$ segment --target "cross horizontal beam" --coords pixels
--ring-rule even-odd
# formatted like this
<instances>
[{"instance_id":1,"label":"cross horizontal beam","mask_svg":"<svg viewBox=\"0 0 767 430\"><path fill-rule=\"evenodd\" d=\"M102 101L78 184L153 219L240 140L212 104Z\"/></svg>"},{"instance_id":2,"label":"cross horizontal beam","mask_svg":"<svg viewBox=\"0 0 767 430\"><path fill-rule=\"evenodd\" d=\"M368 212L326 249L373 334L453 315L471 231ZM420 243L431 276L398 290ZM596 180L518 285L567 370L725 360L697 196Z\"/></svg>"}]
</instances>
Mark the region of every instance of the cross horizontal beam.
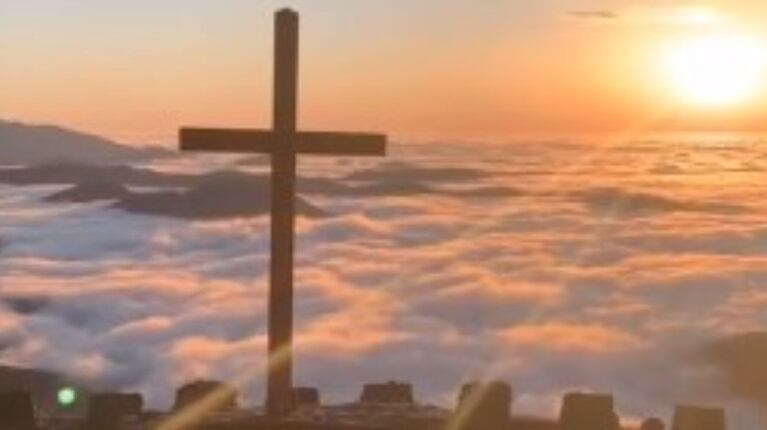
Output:
<instances>
[{"instance_id":1,"label":"cross horizontal beam","mask_svg":"<svg viewBox=\"0 0 767 430\"><path fill-rule=\"evenodd\" d=\"M299 132L287 134L282 134L266 130L232 129L182 128L180 132L181 151L196 151L230 153L257 153L272 154L282 149L286 146L291 146L296 153L315 155L343 155L366 156L382 156L386 154L387 139L385 135L364 133L324 132Z\"/></svg>"}]
</instances>

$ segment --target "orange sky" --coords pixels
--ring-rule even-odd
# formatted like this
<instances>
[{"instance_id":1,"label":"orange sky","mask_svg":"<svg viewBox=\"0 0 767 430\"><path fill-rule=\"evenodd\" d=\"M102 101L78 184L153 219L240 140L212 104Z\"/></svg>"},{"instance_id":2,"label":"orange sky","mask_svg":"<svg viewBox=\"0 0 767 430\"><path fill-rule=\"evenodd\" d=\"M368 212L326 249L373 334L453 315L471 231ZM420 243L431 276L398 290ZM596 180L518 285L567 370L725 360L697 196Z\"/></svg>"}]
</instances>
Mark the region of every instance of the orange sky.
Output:
<instances>
[{"instance_id":1,"label":"orange sky","mask_svg":"<svg viewBox=\"0 0 767 430\"><path fill-rule=\"evenodd\" d=\"M528 132L637 132L662 129L762 131L767 121L767 98L760 90L752 99L728 108L691 105L674 93L662 64L662 53L680 37L717 32L743 32L761 40L760 25L767 21L767 3L751 0L709 2L597 0L550 0L533 2L512 0L438 0L370 2L316 1L183 0L116 2L74 2L63 0L4 1L0 6L0 118L67 125L132 143L172 142L178 125L264 126L270 123L271 59L271 12L279 6L293 5L303 12L301 125L315 129L381 129L400 137L495 137ZM694 11L709 11L716 19L697 19Z\"/></svg>"}]
</instances>

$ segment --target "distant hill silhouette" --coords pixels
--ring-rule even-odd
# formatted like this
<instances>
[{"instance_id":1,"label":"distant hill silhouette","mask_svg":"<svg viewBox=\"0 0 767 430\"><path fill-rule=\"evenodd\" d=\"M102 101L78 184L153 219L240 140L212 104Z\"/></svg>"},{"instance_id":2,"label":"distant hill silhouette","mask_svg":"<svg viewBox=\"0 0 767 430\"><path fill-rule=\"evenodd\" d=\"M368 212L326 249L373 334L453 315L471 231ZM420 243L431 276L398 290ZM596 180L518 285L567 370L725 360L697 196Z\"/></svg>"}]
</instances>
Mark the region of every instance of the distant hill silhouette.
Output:
<instances>
[{"instance_id":1,"label":"distant hill silhouette","mask_svg":"<svg viewBox=\"0 0 767 430\"><path fill-rule=\"evenodd\" d=\"M78 185L115 183L132 186L161 187L192 187L224 175L230 183L238 188L249 185L248 181L268 179L268 174L252 174L235 171L215 172L201 175L170 173L166 173L154 170L122 165L112 165L108 166L66 162L57 162L18 168L0 168L0 183L16 185L69 184ZM430 194L449 195L464 197L514 197L524 194L521 190L506 186L485 186L457 189L453 189L435 186L449 180L443 174L445 170L424 168L420 169L412 167L406 171L398 169L399 175L385 175L385 166L380 172L372 169L354 172L345 177L337 179L321 178L299 178L298 185L299 193L353 197L380 196L396 196ZM468 170L462 174L465 182L473 183L468 177L472 172Z\"/></svg>"},{"instance_id":2,"label":"distant hill silhouette","mask_svg":"<svg viewBox=\"0 0 767 430\"><path fill-rule=\"evenodd\" d=\"M245 180L239 175L222 176L212 177L185 191L173 191L142 193L133 193L121 198L114 206L132 213L164 216L188 219L214 219L255 216L270 213L270 188L269 179L265 177L252 177ZM296 201L296 213L309 217L319 217L328 216L325 212L297 196Z\"/></svg>"},{"instance_id":3,"label":"distant hill silhouette","mask_svg":"<svg viewBox=\"0 0 767 430\"><path fill-rule=\"evenodd\" d=\"M114 182L126 185L153 187L181 187L192 186L204 176L198 175L172 174L153 170L121 165L111 165L105 166L71 162L55 162L19 168L0 168L0 183L12 185L72 184L81 184L91 182Z\"/></svg>"},{"instance_id":4,"label":"distant hill silhouette","mask_svg":"<svg viewBox=\"0 0 767 430\"><path fill-rule=\"evenodd\" d=\"M0 181L17 185L74 183L72 187L48 196L45 201L59 203L83 203L106 200L115 200L113 207L133 213L187 219L222 219L263 215L270 211L270 179L268 175L255 175L226 171L200 175L167 174L151 170L124 166L95 166L64 163L57 163L52 165L34 166L28 168L0 170ZM299 197L297 201L297 214L309 217L319 217L328 216L325 212ZM138 186L164 188L175 188L168 190L132 192L127 186ZM331 181L325 185L333 186ZM247 189L247 195L242 192Z\"/></svg>"},{"instance_id":5,"label":"distant hill silhouette","mask_svg":"<svg viewBox=\"0 0 767 430\"><path fill-rule=\"evenodd\" d=\"M81 183L66 190L48 196L45 200L51 202L61 202L84 203L101 200L123 199L131 194L127 187L118 182L110 181L95 180Z\"/></svg>"},{"instance_id":6,"label":"distant hill silhouette","mask_svg":"<svg viewBox=\"0 0 767 430\"><path fill-rule=\"evenodd\" d=\"M231 170L200 174L167 173L155 170L124 165L99 165L65 162L57 162L25 167L0 168L0 183L19 185L70 184L71 188L49 195L45 200L49 202L88 203L86 202L114 200L113 207L133 213L188 219L216 219L264 215L269 211L270 174L254 174ZM524 195L522 190L505 186L451 187L441 184L447 180L444 169L420 169L392 164L402 176L389 177L371 169L352 173L339 179L311 177L298 178L298 191L304 195L328 196L354 198L426 195L439 195L466 198L509 198ZM329 214L298 197L297 210L300 215L311 217L321 217ZM128 187L151 187L159 190L135 192ZM461 174L465 181L471 182L468 177L473 175L469 169Z\"/></svg>"},{"instance_id":7,"label":"distant hill silhouette","mask_svg":"<svg viewBox=\"0 0 767 430\"><path fill-rule=\"evenodd\" d=\"M170 156L170 152L159 149L154 150L133 148L100 137L55 126L41 125L31 125L15 122L0 120L0 164L10 165L39 163L55 161L74 161L88 163L120 163L133 162L157 157Z\"/></svg>"}]
</instances>

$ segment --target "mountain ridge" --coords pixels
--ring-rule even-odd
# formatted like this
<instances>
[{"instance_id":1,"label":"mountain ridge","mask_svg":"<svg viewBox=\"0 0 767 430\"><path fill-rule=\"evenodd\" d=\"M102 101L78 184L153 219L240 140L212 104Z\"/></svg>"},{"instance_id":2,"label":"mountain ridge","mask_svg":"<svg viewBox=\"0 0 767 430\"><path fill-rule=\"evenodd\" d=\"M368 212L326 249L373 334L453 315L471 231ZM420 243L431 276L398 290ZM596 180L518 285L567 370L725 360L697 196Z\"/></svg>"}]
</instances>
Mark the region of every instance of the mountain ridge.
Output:
<instances>
[{"instance_id":1,"label":"mountain ridge","mask_svg":"<svg viewBox=\"0 0 767 430\"><path fill-rule=\"evenodd\" d=\"M170 156L171 152L160 149L136 148L125 145L97 135L55 125L38 125L0 119L0 165L14 165L35 164L60 161L72 161L103 164L136 162L156 158Z\"/></svg>"}]
</instances>

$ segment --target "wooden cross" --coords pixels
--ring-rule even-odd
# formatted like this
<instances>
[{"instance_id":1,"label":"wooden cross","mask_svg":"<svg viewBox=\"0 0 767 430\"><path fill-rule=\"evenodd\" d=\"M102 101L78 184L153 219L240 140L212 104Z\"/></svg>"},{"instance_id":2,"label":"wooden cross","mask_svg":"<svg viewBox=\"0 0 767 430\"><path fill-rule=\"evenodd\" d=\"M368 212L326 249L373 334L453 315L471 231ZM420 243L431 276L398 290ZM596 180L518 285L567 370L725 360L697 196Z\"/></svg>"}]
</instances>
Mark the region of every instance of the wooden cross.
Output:
<instances>
[{"instance_id":1,"label":"wooden cross","mask_svg":"<svg viewBox=\"0 0 767 430\"><path fill-rule=\"evenodd\" d=\"M271 200L271 255L268 330L268 342L269 356L266 407L268 415L280 417L293 410L292 367L293 292L296 179L296 158L298 154L380 156L386 153L386 136L374 134L322 132L298 132L296 124L298 73L299 15L289 8L276 12L275 26L274 93L273 130L247 130L182 128L180 132L181 151L197 151L239 153L261 153L270 155L272 167Z\"/></svg>"}]
</instances>

